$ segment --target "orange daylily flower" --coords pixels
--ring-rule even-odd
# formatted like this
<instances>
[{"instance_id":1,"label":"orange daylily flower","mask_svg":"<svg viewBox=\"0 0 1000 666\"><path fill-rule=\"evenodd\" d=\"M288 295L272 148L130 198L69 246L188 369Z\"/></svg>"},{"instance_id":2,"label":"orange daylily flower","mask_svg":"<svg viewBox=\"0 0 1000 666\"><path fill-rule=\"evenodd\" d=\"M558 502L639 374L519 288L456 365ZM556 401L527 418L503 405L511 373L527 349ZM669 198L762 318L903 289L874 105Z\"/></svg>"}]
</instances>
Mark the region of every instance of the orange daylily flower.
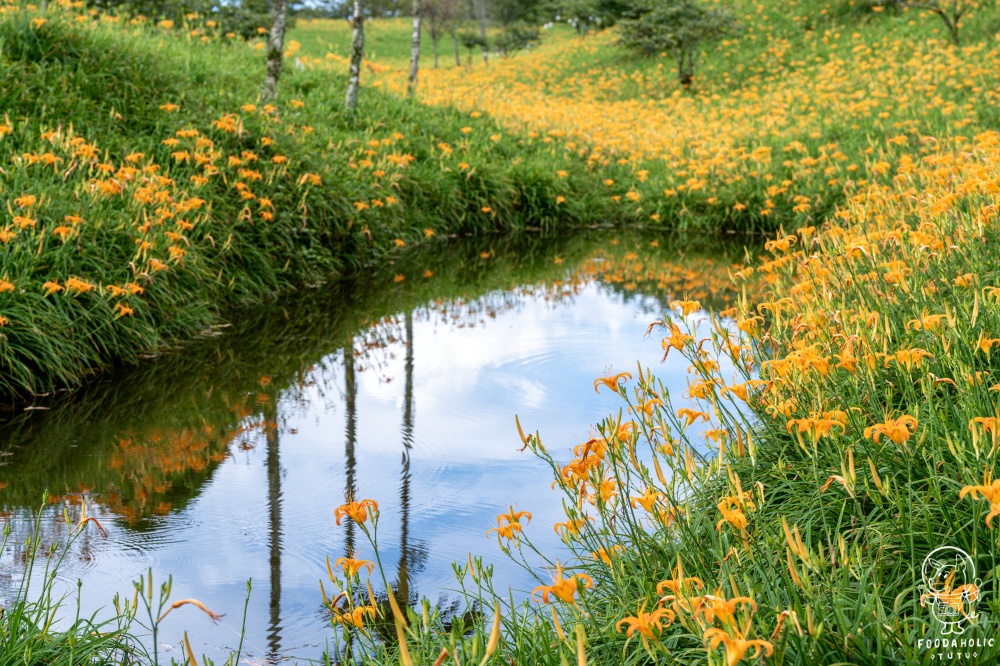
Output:
<instances>
[{"instance_id":1,"label":"orange daylily flower","mask_svg":"<svg viewBox=\"0 0 1000 666\"><path fill-rule=\"evenodd\" d=\"M370 575L374 567L374 563L370 561L347 557L341 557L336 560L334 568L341 569L348 578L352 578L358 574L362 568L367 568ZM327 566L329 571L329 558L327 558Z\"/></svg>"},{"instance_id":2,"label":"orange daylily flower","mask_svg":"<svg viewBox=\"0 0 1000 666\"><path fill-rule=\"evenodd\" d=\"M628 372L621 372L619 373L599 378L594 381L594 391L599 393L599 386L603 384L614 391L618 391L619 387L619 383L623 377L629 380L632 380L632 375Z\"/></svg>"},{"instance_id":3,"label":"orange daylily flower","mask_svg":"<svg viewBox=\"0 0 1000 666\"><path fill-rule=\"evenodd\" d=\"M625 617L616 624L617 631L621 633L623 625L627 625L626 637L631 638L637 630L643 638L655 639L664 627L664 617L667 626L673 622L676 616L674 612L665 608L659 608L647 614L641 606L636 616Z\"/></svg>"},{"instance_id":4,"label":"orange daylily flower","mask_svg":"<svg viewBox=\"0 0 1000 666\"><path fill-rule=\"evenodd\" d=\"M710 650L714 651L719 645L723 645L725 649L727 666L734 666L744 659L748 651L753 649L753 653L750 658L756 660L763 653L769 657L773 652L773 647L771 643L762 639L755 639L747 640L742 637L732 637L720 628L713 627L705 630L704 637Z\"/></svg>"},{"instance_id":5,"label":"orange daylily flower","mask_svg":"<svg viewBox=\"0 0 1000 666\"><path fill-rule=\"evenodd\" d=\"M681 408L677 410L677 417L683 420L682 428L686 428L700 418L703 422L707 422L709 419L709 414L704 412L687 408Z\"/></svg>"},{"instance_id":6,"label":"orange daylily flower","mask_svg":"<svg viewBox=\"0 0 1000 666\"><path fill-rule=\"evenodd\" d=\"M557 565L552 585L540 585L532 590L532 599L538 601L537 593L541 591L541 601L548 604L550 594L567 604L576 604L574 596L578 591L580 586L590 588L593 584L591 577L586 574L578 573L566 578L562 576L562 567Z\"/></svg>"},{"instance_id":7,"label":"orange daylily flower","mask_svg":"<svg viewBox=\"0 0 1000 666\"><path fill-rule=\"evenodd\" d=\"M340 611L335 611L334 620L346 628L349 625L361 630L364 630L364 618L366 614L373 619L376 615L376 610L375 606L357 606L350 610Z\"/></svg>"},{"instance_id":8,"label":"orange daylily flower","mask_svg":"<svg viewBox=\"0 0 1000 666\"><path fill-rule=\"evenodd\" d=\"M878 444L881 436L885 436L897 444L904 445L915 431L918 425L918 421L915 417L908 415L903 415L894 419L887 418L885 422L873 425L866 428L863 436L872 438Z\"/></svg>"},{"instance_id":9,"label":"orange daylily flower","mask_svg":"<svg viewBox=\"0 0 1000 666\"><path fill-rule=\"evenodd\" d=\"M1000 514L1000 479L992 481L988 472L984 474L984 480L982 485L970 486L966 486L961 489L959 497L962 499L967 495L971 495L972 499L976 499L980 496L990 502L990 512L986 518L986 525L992 529L991 520Z\"/></svg>"},{"instance_id":10,"label":"orange daylily flower","mask_svg":"<svg viewBox=\"0 0 1000 666\"><path fill-rule=\"evenodd\" d=\"M370 499L366 499L358 502L352 500L347 503L335 509L336 524L339 525L343 517L348 516L357 524L361 524L365 522L370 514L377 517L379 511L377 502Z\"/></svg>"}]
</instances>

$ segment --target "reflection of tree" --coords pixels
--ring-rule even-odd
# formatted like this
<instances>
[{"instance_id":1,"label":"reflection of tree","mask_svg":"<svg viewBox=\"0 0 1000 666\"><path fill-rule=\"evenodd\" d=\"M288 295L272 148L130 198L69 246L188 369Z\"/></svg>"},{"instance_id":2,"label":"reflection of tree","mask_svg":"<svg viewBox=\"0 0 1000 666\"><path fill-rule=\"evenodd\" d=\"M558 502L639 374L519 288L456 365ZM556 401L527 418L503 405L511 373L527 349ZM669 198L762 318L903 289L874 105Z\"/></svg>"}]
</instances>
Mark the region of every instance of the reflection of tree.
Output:
<instances>
[{"instance_id":1,"label":"reflection of tree","mask_svg":"<svg viewBox=\"0 0 1000 666\"><path fill-rule=\"evenodd\" d=\"M352 501L356 496L356 456L355 452L356 434L356 388L353 341L351 345L344 346L342 352L345 371L346 430L345 437L346 468L345 473L345 503ZM355 526L353 521L348 520L346 530L346 557L353 557L355 549Z\"/></svg>"},{"instance_id":2,"label":"reflection of tree","mask_svg":"<svg viewBox=\"0 0 1000 666\"><path fill-rule=\"evenodd\" d=\"M281 498L281 473L279 453L280 440L278 427L277 400L275 396L263 409L267 447L266 454L266 463L268 486L270 589L269 608L268 645L269 653L272 658L280 654L281 628L280 606L281 600Z\"/></svg>"},{"instance_id":3,"label":"reflection of tree","mask_svg":"<svg viewBox=\"0 0 1000 666\"><path fill-rule=\"evenodd\" d=\"M413 411L413 322L412 311L408 311L405 316L405 372L404 405L402 439L403 448L402 457L402 469L400 491L401 518L402 522L400 537L400 556L398 567L396 596L401 603L408 604L410 595L411 557L409 537L410 500L411 480L410 465L411 459L410 455L413 445L414 416Z\"/></svg>"}]
</instances>

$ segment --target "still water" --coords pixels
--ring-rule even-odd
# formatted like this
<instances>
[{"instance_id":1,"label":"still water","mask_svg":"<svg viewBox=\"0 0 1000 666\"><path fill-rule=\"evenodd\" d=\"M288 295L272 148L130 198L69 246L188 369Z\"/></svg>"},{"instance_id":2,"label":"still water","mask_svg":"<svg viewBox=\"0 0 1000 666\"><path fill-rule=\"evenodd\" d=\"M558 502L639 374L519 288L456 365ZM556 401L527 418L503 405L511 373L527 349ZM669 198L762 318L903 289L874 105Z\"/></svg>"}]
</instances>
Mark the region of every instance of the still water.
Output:
<instances>
[{"instance_id":1,"label":"still water","mask_svg":"<svg viewBox=\"0 0 1000 666\"><path fill-rule=\"evenodd\" d=\"M598 232L542 241L460 241L411 254L385 270L348 282L331 283L239 316L233 327L206 332L205 338L103 378L76 394L41 399L28 411L7 414L1 429L0 504L15 535L5 553L0 590L18 582L21 544L47 489L51 494L42 516L43 543L65 536L64 511L79 517L83 501L109 534L90 529L75 543L59 574L60 588L74 595L80 579L82 611L106 616L115 591L131 599L134 581L151 569L156 582L173 575L172 599L194 597L226 617L216 626L190 606L174 611L162 624L160 660L184 659L178 646L186 629L196 652L220 659L238 644L247 580L252 579L243 653L253 664L319 657L335 636L318 590L328 555L332 561L357 549L366 560L374 554L361 535L335 523L333 512L347 494L379 501L379 547L390 584L408 589L411 603L423 596L447 606L456 599L451 563L476 554L495 566L495 579L521 596L536 584L530 573L507 560L486 533L510 504L534 513L527 533L541 550L558 555L561 544L551 526L563 518L550 469L520 449L514 415L564 460L572 446L587 439L591 426L623 405L609 392L595 393L593 380L608 373L649 365L671 391L675 407L683 406L687 363L674 353L661 366L660 336L643 337L650 322L663 316L671 300L690 296L715 309L728 306L727 270L742 257L742 245Z\"/></svg>"}]
</instances>

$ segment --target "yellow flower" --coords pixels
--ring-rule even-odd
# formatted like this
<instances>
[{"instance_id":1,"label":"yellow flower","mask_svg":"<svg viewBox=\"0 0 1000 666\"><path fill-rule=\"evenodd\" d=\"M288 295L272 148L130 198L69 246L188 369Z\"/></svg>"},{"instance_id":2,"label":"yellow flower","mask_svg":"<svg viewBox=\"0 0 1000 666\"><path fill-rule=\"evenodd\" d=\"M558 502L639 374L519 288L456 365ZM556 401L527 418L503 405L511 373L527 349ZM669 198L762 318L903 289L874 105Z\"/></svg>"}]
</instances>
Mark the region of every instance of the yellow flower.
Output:
<instances>
[{"instance_id":1,"label":"yellow flower","mask_svg":"<svg viewBox=\"0 0 1000 666\"><path fill-rule=\"evenodd\" d=\"M631 497L630 504L634 509L641 505L647 512L652 514L654 506L665 496L660 492L655 490L651 487L647 487L642 495Z\"/></svg>"},{"instance_id":2,"label":"yellow flower","mask_svg":"<svg viewBox=\"0 0 1000 666\"><path fill-rule=\"evenodd\" d=\"M773 647L771 643L762 639L747 640L742 636L731 636L721 629L716 627L712 627L705 630L704 637L710 651L714 651L719 645L723 645L725 649L727 666L736 666L746 655L747 651L753 648L752 660L757 660L761 653L770 656L773 652Z\"/></svg>"},{"instance_id":3,"label":"yellow flower","mask_svg":"<svg viewBox=\"0 0 1000 666\"><path fill-rule=\"evenodd\" d=\"M904 445L915 431L918 425L918 421L915 417L908 415L903 415L895 419L888 418L883 422L866 428L863 436L872 438L878 444L881 436L887 437L897 444Z\"/></svg>"},{"instance_id":4,"label":"yellow flower","mask_svg":"<svg viewBox=\"0 0 1000 666\"><path fill-rule=\"evenodd\" d=\"M501 537L508 540L512 540L516 538L518 533L523 532L523 527L518 521L504 525L500 525L487 531L485 536L489 537L492 532L497 532L498 541Z\"/></svg>"},{"instance_id":5,"label":"yellow flower","mask_svg":"<svg viewBox=\"0 0 1000 666\"><path fill-rule=\"evenodd\" d=\"M374 618L377 611L373 604L368 606L357 606L352 609L343 611L335 610L333 619L346 628L349 625L360 630L364 630L364 619L365 615Z\"/></svg>"},{"instance_id":6,"label":"yellow flower","mask_svg":"<svg viewBox=\"0 0 1000 666\"><path fill-rule=\"evenodd\" d=\"M626 634L630 639L637 630L642 637L652 639L662 631L665 617L666 625L670 625L676 617L674 612L665 608L660 608L648 613L644 612L644 607L640 607L637 615L624 618L616 624L617 631L621 633L623 624L628 626Z\"/></svg>"},{"instance_id":7,"label":"yellow flower","mask_svg":"<svg viewBox=\"0 0 1000 666\"><path fill-rule=\"evenodd\" d=\"M682 316L686 317L695 312L701 309L701 302L694 300L686 300L684 301L673 301L670 305L670 307L677 310Z\"/></svg>"},{"instance_id":8,"label":"yellow flower","mask_svg":"<svg viewBox=\"0 0 1000 666\"><path fill-rule=\"evenodd\" d=\"M343 570L346 576L353 579L363 568L367 568L370 575L374 567L374 563L371 561L345 557L336 559L335 568ZM327 565L329 570L329 558L327 558Z\"/></svg>"},{"instance_id":9,"label":"yellow flower","mask_svg":"<svg viewBox=\"0 0 1000 666\"><path fill-rule=\"evenodd\" d=\"M70 291L77 294L86 293L95 289L96 289L96 286L90 283L75 277L69 277L65 283L65 288Z\"/></svg>"},{"instance_id":10,"label":"yellow flower","mask_svg":"<svg viewBox=\"0 0 1000 666\"><path fill-rule=\"evenodd\" d=\"M517 533L523 532L523 526L520 520L524 519L526 524L531 521L532 515L529 511L515 511L513 507L509 507L508 513L497 515L497 521L498 527L490 529L486 533L487 537L493 532L497 533L498 539L502 537L510 540L515 538Z\"/></svg>"},{"instance_id":11,"label":"yellow flower","mask_svg":"<svg viewBox=\"0 0 1000 666\"><path fill-rule=\"evenodd\" d=\"M632 379L632 375L628 372L622 372L614 375L610 375L596 379L594 382L594 391L599 393L599 386L603 384L614 391L617 391L619 387L618 385L622 378Z\"/></svg>"},{"instance_id":12,"label":"yellow flower","mask_svg":"<svg viewBox=\"0 0 1000 666\"><path fill-rule=\"evenodd\" d=\"M1000 479L991 481L988 472L984 474L984 481L982 485L963 487L960 492L960 499L964 498L968 493L974 500L980 496L990 502L990 512L987 516L986 521L986 525L992 529L991 520L1000 514Z\"/></svg>"},{"instance_id":13,"label":"yellow flower","mask_svg":"<svg viewBox=\"0 0 1000 666\"><path fill-rule=\"evenodd\" d=\"M590 588L593 584L591 577L586 574L578 573L566 578L562 577L562 567L557 564L556 570L553 580L553 584L548 586L542 585L532 589L532 599L548 604L550 594L567 604L576 604L574 596L578 591L580 586ZM535 596L541 590L541 599Z\"/></svg>"},{"instance_id":14,"label":"yellow flower","mask_svg":"<svg viewBox=\"0 0 1000 666\"><path fill-rule=\"evenodd\" d=\"M565 538L571 536L578 536L582 528L586 526L588 520L593 521L593 518L588 516L578 519L568 520L565 522L559 522L554 525L554 531L558 534Z\"/></svg>"},{"instance_id":15,"label":"yellow flower","mask_svg":"<svg viewBox=\"0 0 1000 666\"><path fill-rule=\"evenodd\" d=\"M43 288L46 292L46 296L51 294L57 292L63 291L64 287L56 281L48 281L43 284Z\"/></svg>"},{"instance_id":16,"label":"yellow flower","mask_svg":"<svg viewBox=\"0 0 1000 666\"><path fill-rule=\"evenodd\" d=\"M609 567L612 563L611 558L619 554L624 551L624 547L620 544L615 544L608 548L600 547L597 551L589 553L592 558L603 562Z\"/></svg>"},{"instance_id":17,"label":"yellow flower","mask_svg":"<svg viewBox=\"0 0 1000 666\"><path fill-rule=\"evenodd\" d=\"M347 503L335 509L336 524L339 525L342 518L348 516L357 524L365 523L370 513L373 517L377 517L379 511L377 502L369 499L365 499L358 502L352 500Z\"/></svg>"},{"instance_id":18,"label":"yellow flower","mask_svg":"<svg viewBox=\"0 0 1000 666\"><path fill-rule=\"evenodd\" d=\"M527 511L515 511L513 507L509 507L508 513L500 514L497 518L498 525L504 522L511 524L520 523L522 518L525 518L526 523L532 519L532 514Z\"/></svg>"},{"instance_id":19,"label":"yellow flower","mask_svg":"<svg viewBox=\"0 0 1000 666\"><path fill-rule=\"evenodd\" d=\"M700 411L687 408L681 408L677 410L677 417L684 420L682 427L686 428L699 419L706 423L709 419L709 415L705 412Z\"/></svg>"},{"instance_id":20,"label":"yellow flower","mask_svg":"<svg viewBox=\"0 0 1000 666\"><path fill-rule=\"evenodd\" d=\"M990 434L993 448L996 449L998 442L998 437L1000 437L1000 418L995 417L975 417L969 421L968 427L972 434L974 447L978 442L980 428L984 434Z\"/></svg>"}]
</instances>

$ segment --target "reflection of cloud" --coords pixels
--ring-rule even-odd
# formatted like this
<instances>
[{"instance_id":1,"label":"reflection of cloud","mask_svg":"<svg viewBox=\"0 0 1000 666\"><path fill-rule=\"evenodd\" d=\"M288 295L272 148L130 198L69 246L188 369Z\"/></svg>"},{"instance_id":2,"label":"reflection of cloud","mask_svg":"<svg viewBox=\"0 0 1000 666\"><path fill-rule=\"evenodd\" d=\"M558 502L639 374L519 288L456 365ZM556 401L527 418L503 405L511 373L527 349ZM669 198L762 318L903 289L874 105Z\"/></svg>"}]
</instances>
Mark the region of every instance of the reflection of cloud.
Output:
<instances>
[{"instance_id":1,"label":"reflection of cloud","mask_svg":"<svg viewBox=\"0 0 1000 666\"><path fill-rule=\"evenodd\" d=\"M593 381L610 369L635 373L636 361L652 368L669 391L675 409L686 404L688 362L675 351L661 367L660 335L643 338L651 317L615 292L591 283L568 301L554 302L527 296L519 305L473 327L416 317L413 326L415 430L411 455L410 538L426 546L430 557L415 583L420 592L434 598L442 588L455 588L450 563L471 551L495 564L497 584L523 590L532 587L528 575L504 559L486 532L510 503L535 514L527 531L543 552L557 553L561 545L551 526L562 519L561 496L550 488L551 470L529 454L521 452L513 415L530 431L538 430L547 448L565 462L572 446L587 439L590 426L625 406L609 389L594 392ZM158 576L174 573L174 598L195 597L226 616L228 625L238 624L247 577L255 579L247 631L251 642L265 647L269 609L269 527L265 441L257 436L255 449L238 452L222 463L202 493L183 510L169 516L168 539L119 531L132 544L117 551L114 568L96 567L96 585L85 585L85 609L106 605L113 590L129 591L131 582L152 565ZM317 580L325 573L324 557L345 556L345 528L334 525L333 510L344 499L346 411L343 362L336 351L317 365L301 395L306 404L280 404L281 438L281 633L288 645L321 645L297 651L299 656L317 656L332 630L316 621L319 596ZM405 382L405 350L398 340L382 351L380 368L357 374L356 482L361 496L378 500L382 511L379 535L387 576L392 582L399 549L403 398ZM179 613L168 618L167 636L178 635L182 627L213 657L212 647L225 643L217 628L203 626ZM372 558L371 549L358 534L362 557Z\"/></svg>"},{"instance_id":2,"label":"reflection of cloud","mask_svg":"<svg viewBox=\"0 0 1000 666\"><path fill-rule=\"evenodd\" d=\"M505 372L500 372L493 379L494 383L510 392L518 394L521 402L527 409L540 409L548 392L546 386L535 380L511 375Z\"/></svg>"}]
</instances>

